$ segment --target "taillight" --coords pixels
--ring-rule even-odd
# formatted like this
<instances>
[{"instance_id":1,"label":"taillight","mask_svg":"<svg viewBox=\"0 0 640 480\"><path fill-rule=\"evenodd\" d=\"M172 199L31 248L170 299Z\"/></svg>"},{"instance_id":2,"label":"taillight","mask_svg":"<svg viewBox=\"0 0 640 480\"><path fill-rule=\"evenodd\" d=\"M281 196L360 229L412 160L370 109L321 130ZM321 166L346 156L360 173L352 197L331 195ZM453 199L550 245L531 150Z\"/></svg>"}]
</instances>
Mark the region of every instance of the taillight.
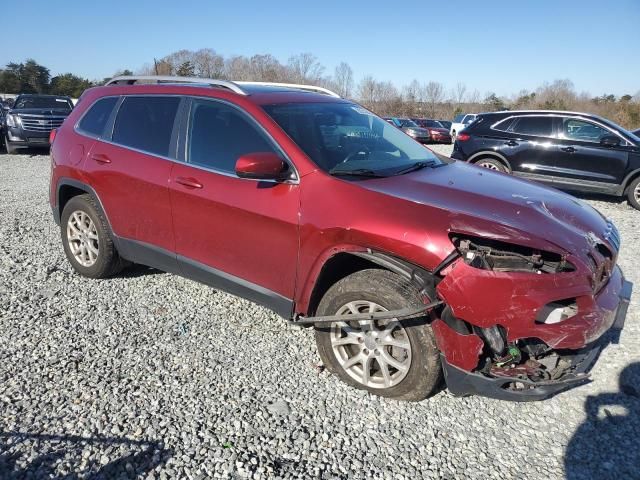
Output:
<instances>
[{"instance_id":1,"label":"taillight","mask_svg":"<svg viewBox=\"0 0 640 480\"><path fill-rule=\"evenodd\" d=\"M456 137L456 140L459 141L466 141L470 139L470 135L468 133L464 133L460 132Z\"/></svg>"},{"instance_id":2,"label":"taillight","mask_svg":"<svg viewBox=\"0 0 640 480\"><path fill-rule=\"evenodd\" d=\"M54 129L50 131L49 138L49 144L52 145L55 139L57 131L57 129Z\"/></svg>"}]
</instances>

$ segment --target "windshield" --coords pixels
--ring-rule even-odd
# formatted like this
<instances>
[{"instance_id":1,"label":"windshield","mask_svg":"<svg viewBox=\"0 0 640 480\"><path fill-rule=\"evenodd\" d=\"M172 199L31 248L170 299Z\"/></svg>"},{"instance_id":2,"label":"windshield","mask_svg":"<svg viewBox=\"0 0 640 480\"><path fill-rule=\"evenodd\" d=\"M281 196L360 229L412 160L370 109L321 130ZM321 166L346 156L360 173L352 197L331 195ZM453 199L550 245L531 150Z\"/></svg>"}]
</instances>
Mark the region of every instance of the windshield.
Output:
<instances>
[{"instance_id":1,"label":"windshield","mask_svg":"<svg viewBox=\"0 0 640 480\"><path fill-rule=\"evenodd\" d=\"M68 99L64 97L34 96L27 96L23 97L18 97L13 107L15 109L38 108L64 109L68 110L72 110L72 105Z\"/></svg>"},{"instance_id":2,"label":"windshield","mask_svg":"<svg viewBox=\"0 0 640 480\"><path fill-rule=\"evenodd\" d=\"M443 164L432 152L393 126L362 107L352 103L295 103L287 104L265 105L264 109L320 168L329 173L352 171L365 171L377 175L393 175L418 163L438 165Z\"/></svg>"},{"instance_id":3,"label":"windshield","mask_svg":"<svg viewBox=\"0 0 640 480\"><path fill-rule=\"evenodd\" d=\"M411 120L407 119L402 119L401 121L400 119L401 127L419 127L419 125L415 122Z\"/></svg>"},{"instance_id":4,"label":"windshield","mask_svg":"<svg viewBox=\"0 0 640 480\"><path fill-rule=\"evenodd\" d=\"M441 128L443 127L441 123L439 121L431 120L426 120L426 122L425 122L427 127L437 128Z\"/></svg>"}]
</instances>

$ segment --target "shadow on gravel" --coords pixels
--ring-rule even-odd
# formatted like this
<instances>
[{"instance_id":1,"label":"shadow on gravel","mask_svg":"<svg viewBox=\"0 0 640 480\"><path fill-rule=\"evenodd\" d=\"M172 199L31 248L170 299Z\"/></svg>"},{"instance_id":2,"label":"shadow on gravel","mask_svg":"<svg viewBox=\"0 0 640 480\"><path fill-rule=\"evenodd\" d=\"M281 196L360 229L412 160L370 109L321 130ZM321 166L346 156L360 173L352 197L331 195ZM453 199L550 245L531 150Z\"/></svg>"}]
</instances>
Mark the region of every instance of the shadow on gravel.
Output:
<instances>
[{"instance_id":1,"label":"shadow on gravel","mask_svg":"<svg viewBox=\"0 0 640 480\"><path fill-rule=\"evenodd\" d=\"M627 366L621 373L619 379L619 391L614 393L605 393L588 397L585 403L586 419L578 428L569 442L565 456L565 471L567 480L616 479L640 479L640 361Z\"/></svg>"},{"instance_id":2,"label":"shadow on gravel","mask_svg":"<svg viewBox=\"0 0 640 480\"><path fill-rule=\"evenodd\" d=\"M139 478L167 461L172 455L172 451L164 448L161 443L153 441L138 441L114 437L86 437L71 435L52 435L17 432L0 432L0 479L47 478L84 479Z\"/></svg>"},{"instance_id":3,"label":"shadow on gravel","mask_svg":"<svg viewBox=\"0 0 640 480\"><path fill-rule=\"evenodd\" d=\"M163 272L154 268L143 265L137 264L133 264L125 269L117 275L117 277L124 278L133 278L142 277L150 275L164 274L166 272Z\"/></svg>"}]
</instances>

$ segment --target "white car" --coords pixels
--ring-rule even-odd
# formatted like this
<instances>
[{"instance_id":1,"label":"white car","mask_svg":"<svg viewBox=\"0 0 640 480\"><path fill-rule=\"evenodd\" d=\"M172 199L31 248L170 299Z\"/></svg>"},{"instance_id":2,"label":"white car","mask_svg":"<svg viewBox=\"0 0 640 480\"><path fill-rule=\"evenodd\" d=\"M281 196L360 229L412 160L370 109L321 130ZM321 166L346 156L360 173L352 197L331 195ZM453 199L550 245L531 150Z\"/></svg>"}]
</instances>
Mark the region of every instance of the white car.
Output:
<instances>
[{"instance_id":1,"label":"white car","mask_svg":"<svg viewBox=\"0 0 640 480\"><path fill-rule=\"evenodd\" d=\"M477 114L460 114L456 115L451 126L450 131L451 136L453 140L455 140L457 133L476 119Z\"/></svg>"}]
</instances>

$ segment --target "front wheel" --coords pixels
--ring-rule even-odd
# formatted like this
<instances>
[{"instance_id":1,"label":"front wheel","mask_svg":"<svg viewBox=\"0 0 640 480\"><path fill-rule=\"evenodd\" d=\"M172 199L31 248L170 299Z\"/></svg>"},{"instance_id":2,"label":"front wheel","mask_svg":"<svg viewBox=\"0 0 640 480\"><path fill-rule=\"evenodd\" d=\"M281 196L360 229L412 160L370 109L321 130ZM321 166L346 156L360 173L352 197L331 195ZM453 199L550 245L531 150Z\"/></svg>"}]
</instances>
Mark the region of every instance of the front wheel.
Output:
<instances>
[{"instance_id":1,"label":"front wheel","mask_svg":"<svg viewBox=\"0 0 640 480\"><path fill-rule=\"evenodd\" d=\"M627 192L628 201L630 205L639 210L640 210L640 177L638 177L632 181L629 186Z\"/></svg>"},{"instance_id":2,"label":"front wheel","mask_svg":"<svg viewBox=\"0 0 640 480\"><path fill-rule=\"evenodd\" d=\"M424 318L407 320L385 320L341 322L316 327L315 337L321 359L328 369L348 384L375 394L400 400L417 401L426 398L435 392L441 380L441 365L434 335L430 326ZM344 315L378 312L422 305L419 293L409 282L386 270L368 269L349 275L332 286L323 297L318 307L318 315Z\"/></svg>"},{"instance_id":3,"label":"front wheel","mask_svg":"<svg viewBox=\"0 0 640 480\"><path fill-rule=\"evenodd\" d=\"M5 147L7 154L14 154L17 152L17 148L10 143L6 135L4 138L4 141Z\"/></svg>"}]
</instances>

